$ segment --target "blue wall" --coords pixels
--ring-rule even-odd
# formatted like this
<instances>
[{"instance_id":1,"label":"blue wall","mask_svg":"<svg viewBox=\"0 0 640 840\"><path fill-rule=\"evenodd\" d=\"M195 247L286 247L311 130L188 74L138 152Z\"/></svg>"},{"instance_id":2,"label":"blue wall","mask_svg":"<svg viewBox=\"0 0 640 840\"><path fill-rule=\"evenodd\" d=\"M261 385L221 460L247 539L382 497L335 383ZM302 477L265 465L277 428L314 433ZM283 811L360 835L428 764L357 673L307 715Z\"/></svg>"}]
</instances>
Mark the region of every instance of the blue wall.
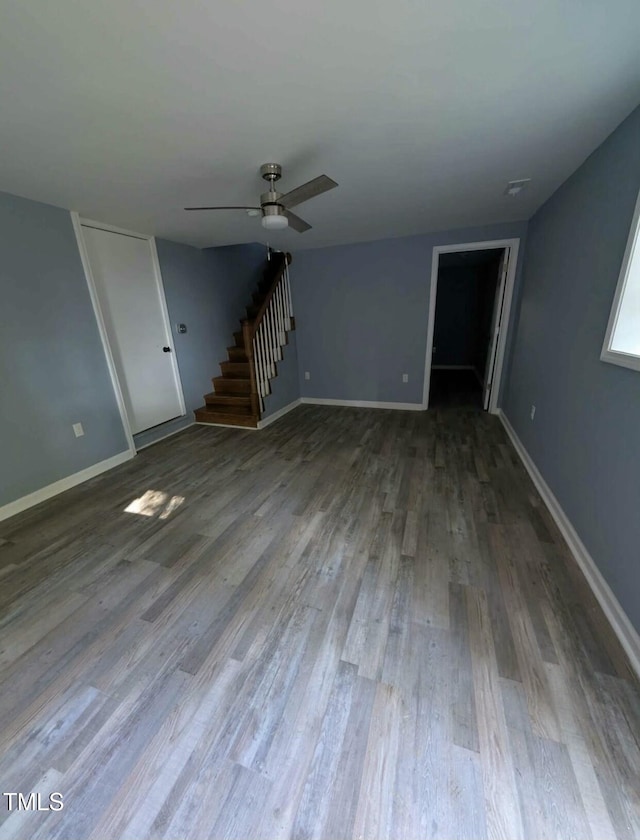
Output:
<instances>
[{"instance_id":1,"label":"blue wall","mask_svg":"<svg viewBox=\"0 0 640 840\"><path fill-rule=\"evenodd\" d=\"M0 506L10 502L122 452L128 448L103 351L69 213L67 210L0 193ZM71 428L74 422L82 422L85 436L76 439Z\"/></svg>"},{"instance_id":2,"label":"blue wall","mask_svg":"<svg viewBox=\"0 0 640 840\"><path fill-rule=\"evenodd\" d=\"M305 397L418 404L422 402L432 255L433 246L521 237L521 255L528 224L519 222L304 251L296 255L291 274L294 310L298 327L298 351L301 396ZM519 267L512 315L517 311L519 284ZM510 325L506 353L513 339ZM408 373L409 383L402 383L402 373ZM310 381L304 379L304 371L310 371Z\"/></svg>"},{"instance_id":3,"label":"blue wall","mask_svg":"<svg viewBox=\"0 0 640 840\"><path fill-rule=\"evenodd\" d=\"M251 302L251 296L260 281L266 264L267 250L264 245L257 243L205 249L203 253L209 258L217 297L217 311L216 315L218 326L226 334L224 348L233 343L233 332L240 329L240 320L246 317L245 307ZM226 359L226 351L219 360Z\"/></svg>"},{"instance_id":4,"label":"blue wall","mask_svg":"<svg viewBox=\"0 0 640 840\"><path fill-rule=\"evenodd\" d=\"M602 362L599 358L640 183L640 108L607 139L533 217L529 226L520 314L505 405L508 418L636 628L640 631L640 373ZM531 405L536 404L535 421L529 419Z\"/></svg>"}]
</instances>

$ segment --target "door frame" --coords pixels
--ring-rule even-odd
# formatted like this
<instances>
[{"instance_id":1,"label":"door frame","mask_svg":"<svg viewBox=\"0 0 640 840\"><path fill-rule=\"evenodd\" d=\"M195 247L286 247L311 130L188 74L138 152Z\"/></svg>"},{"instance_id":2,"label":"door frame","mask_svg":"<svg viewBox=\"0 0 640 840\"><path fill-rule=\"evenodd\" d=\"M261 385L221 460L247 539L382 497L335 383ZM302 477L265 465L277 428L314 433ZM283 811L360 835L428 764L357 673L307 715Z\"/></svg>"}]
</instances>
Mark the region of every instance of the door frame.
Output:
<instances>
[{"instance_id":1,"label":"door frame","mask_svg":"<svg viewBox=\"0 0 640 840\"><path fill-rule=\"evenodd\" d=\"M498 411L498 396L502 382L504 360L507 335L510 324L511 310L520 242L520 237L506 239L439 245L433 247L430 287L427 336L422 407L428 410L434 333L439 263L440 254L462 251L470 251L511 248L505 287L501 326L499 335L493 384L488 411L494 414Z\"/></svg>"},{"instance_id":2,"label":"door frame","mask_svg":"<svg viewBox=\"0 0 640 840\"><path fill-rule=\"evenodd\" d=\"M153 272L157 288L166 343L175 349L160 267L155 237L121 228L104 223L81 217L77 211L71 211L72 223L101 340L120 415L130 451L135 454L136 448L118 374L110 344L108 335L82 231L83 224L96 229L141 239L149 242ZM182 416L187 415L182 384L178 367L176 353L172 351L170 362L176 386Z\"/></svg>"}]
</instances>

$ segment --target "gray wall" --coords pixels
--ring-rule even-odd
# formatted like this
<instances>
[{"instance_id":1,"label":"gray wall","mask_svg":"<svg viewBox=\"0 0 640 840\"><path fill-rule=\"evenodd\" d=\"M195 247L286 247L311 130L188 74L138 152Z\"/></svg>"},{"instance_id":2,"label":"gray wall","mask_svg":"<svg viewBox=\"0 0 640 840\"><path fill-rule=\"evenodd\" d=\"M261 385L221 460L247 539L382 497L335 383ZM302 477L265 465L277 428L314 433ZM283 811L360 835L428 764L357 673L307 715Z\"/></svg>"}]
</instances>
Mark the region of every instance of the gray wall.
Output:
<instances>
[{"instance_id":1,"label":"gray wall","mask_svg":"<svg viewBox=\"0 0 640 840\"><path fill-rule=\"evenodd\" d=\"M291 274L294 310L298 327L298 353L301 396L306 397L389 402L422 403L432 251L433 246L520 237L523 247L527 224L520 222L441 232L425 235L304 251L296 255ZM518 267L513 312L517 310L520 271ZM409 374L409 383L402 383L402 373ZM512 338L511 326L507 341L507 354ZM310 381L304 379L304 371L310 371Z\"/></svg>"},{"instance_id":2,"label":"gray wall","mask_svg":"<svg viewBox=\"0 0 640 840\"><path fill-rule=\"evenodd\" d=\"M601 362L599 357L640 183L640 112L639 108L605 141L535 215L529 225L520 316L504 408L511 423L636 628L640 631L640 373ZM529 419L531 404L537 407L534 422Z\"/></svg>"},{"instance_id":3,"label":"gray wall","mask_svg":"<svg viewBox=\"0 0 640 840\"><path fill-rule=\"evenodd\" d=\"M10 502L128 449L101 343L70 218L68 211L0 192L0 506ZM85 436L76 439L71 428L74 422L83 422Z\"/></svg>"}]
</instances>

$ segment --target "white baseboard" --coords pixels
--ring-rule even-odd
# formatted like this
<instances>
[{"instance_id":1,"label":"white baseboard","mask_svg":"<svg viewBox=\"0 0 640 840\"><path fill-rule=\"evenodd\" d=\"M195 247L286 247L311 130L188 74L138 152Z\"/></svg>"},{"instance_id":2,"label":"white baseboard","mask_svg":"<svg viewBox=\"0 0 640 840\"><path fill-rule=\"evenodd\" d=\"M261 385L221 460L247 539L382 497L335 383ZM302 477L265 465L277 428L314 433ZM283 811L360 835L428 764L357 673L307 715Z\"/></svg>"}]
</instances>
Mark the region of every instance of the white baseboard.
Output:
<instances>
[{"instance_id":1,"label":"white baseboard","mask_svg":"<svg viewBox=\"0 0 640 840\"><path fill-rule=\"evenodd\" d=\"M568 546L605 614L611 626L623 647L636 674L640 677L640 636L636 630L601 573L560 504L547 484L508 420L500 408L497 413L514 447L558 527Z\"/></svg>"},{"instance_id":2,"label":"white baseboard","mask_svg":"<svg viewBox=\"0 0 640 840\"><path fill-rule=\"evenodd\" d=\"M258 429L262 429L270 425L289 412L301 404L302 400L298 398L262 420L258 421Z\"/></svg>"},{"instance_id":3,"label":"white baseboard","mask_svg":"<svg viewBox=\"0 0 640 840\"><path fill-rule=\"evenodd\" d=\"M379 402L374 401L324 399L316 398L303 397L300 402L305 404L370 408L400 410L404 410L421 411L425 410L422 403Z\"/></svg>"},{"instance_id":4,"label":"white baseboard","mask_svg":"<svg viewBox=\"0 0 640 840\"><path fill-rule=\"evenodd\" d=\"M128 450L104 460L70 476L64 478L5 505L0 508L0 521L7 519L57 495L105 472L133 458L136 454Z\"/></svg>"},{"instance_id":5,"label":"white baseboard","mask_svg":"<svg viewBox=\"0 0 640 840\"><path fill-rule=\"evenodd\" d=\"M139 452L181 432L184 431L194 425L195 425L195 420L186 425L179 428L141 446L135 448L137 452Z\"/></svg>"}]
</instances>

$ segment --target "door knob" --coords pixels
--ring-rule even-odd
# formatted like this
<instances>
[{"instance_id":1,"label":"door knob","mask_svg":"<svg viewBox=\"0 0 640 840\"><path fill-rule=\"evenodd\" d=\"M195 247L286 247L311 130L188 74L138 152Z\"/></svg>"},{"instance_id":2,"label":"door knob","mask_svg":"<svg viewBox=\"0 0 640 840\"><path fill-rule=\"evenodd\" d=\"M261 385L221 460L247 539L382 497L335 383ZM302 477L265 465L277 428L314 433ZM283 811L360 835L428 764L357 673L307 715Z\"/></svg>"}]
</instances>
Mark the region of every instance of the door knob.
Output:
<instances>
[{"instance_id":1,"label":"door knob","mask_svg":"<svg viewBox=\"0 0 640 840\"><path fill-rule=\"evenodd\" d=\"M168 346L166 346L162 348L164 353L169 353L171 352L171 348Z\"/></svg>"}]
</instances>

